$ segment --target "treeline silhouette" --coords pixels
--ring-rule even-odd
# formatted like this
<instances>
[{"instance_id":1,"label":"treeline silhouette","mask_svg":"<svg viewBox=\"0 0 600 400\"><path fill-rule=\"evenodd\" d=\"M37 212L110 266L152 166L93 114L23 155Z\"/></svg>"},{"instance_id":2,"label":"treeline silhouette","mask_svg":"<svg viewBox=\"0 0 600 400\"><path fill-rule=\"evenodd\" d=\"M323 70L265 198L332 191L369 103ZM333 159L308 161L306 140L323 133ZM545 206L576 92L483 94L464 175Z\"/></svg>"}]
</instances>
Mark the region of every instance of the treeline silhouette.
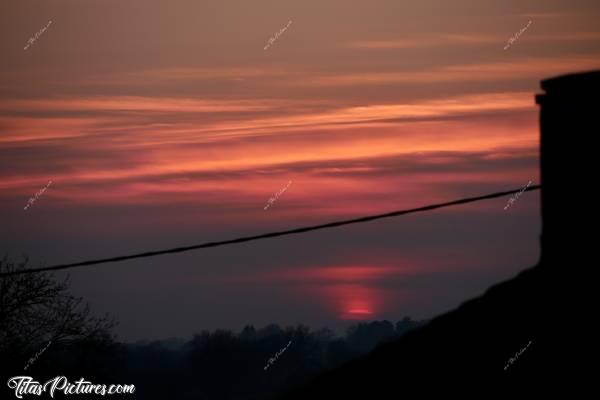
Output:
<instances>
[{"instance_id":1,"label":"treeline silhouette","mask_svg":"<svg viewBox=\"0 0 600 400\"><path fill-rule=\"evenodd\" d=\"M83 341L67 345L52 343L24 372L25 358L13 364L10 369L3 367L7 379L12 376L27 375L42 383L59 375L65 375L71 383L82 377L94 383L111 383L133 384L137 387L133 398L148 399L264 399L275 398L313 378L318 373L332 369L367 353L382 344L396 339L405 333L426 323L406 317L394 324L388 320L358 323L349 327L344 336L337 336L328 328L312 331L304 325L283 328L273 323L259 330L250 325L237 334L229 330L204 331L193 336L190 340L174 339L130 343ZM265 370L270 358L292 341L288 348Z\"/></svg>"},{"instance_id":2,"label":"treeline silhouette","mask_svg":"<svg viewBox=\"0 0 600 400\"><path fill-rule=\"evenodd\" d=\"M6 257L0 259L0 272L5 273L0 279L0 380L6 382L0 390L12 396L16 393L5 385L10 377L29 376L42 384L58 376L65 376L71 384L81 378L96 384L133 384L137 387L134 395L128 394L127 398L154 399L267 399L276 397L308 381L319 373L333 369L351 360L359 358L382 344L396 339L425 323L406 317L395 324L389 321L361 322L349 327L344 336L337 336L328 328L312 331L304 325L284 328L271 324L259 330L249 325L237 333L225 330L203 331L189 340L175 339L129 343L118 342L113 334L117 322L110 316L96 317L86 302L71 295L68 280L58 281L49 273L13 274L27 269L28 259L16 262ZM63 393L54 393L57 398L64 397Z\"/></svg>"},{"instance_id":3,"label":"treeline silhouette","mask_svg":"<svg viewBox=\"0 0 600 400\"><path fill-rule=\"evenodd\" d=\"M271 324L259 330L247 325L239 334L224 330L217 330L211 333L204 331L186 342L177 339L131 344L120 344L118 364L123 377L129 383L135 383L142 398L262 399L272 398L293 387L305 382L319 372L337 367L350 360L365 354L381 344L394 339L424 323L406 317L394 325L388 321L361 323L351 326L343 337L335 336L330 329L311 330L303 325L284 328ZM270 358L291 342L288 348L265 370Z\"/></svg>"}]
</instances>

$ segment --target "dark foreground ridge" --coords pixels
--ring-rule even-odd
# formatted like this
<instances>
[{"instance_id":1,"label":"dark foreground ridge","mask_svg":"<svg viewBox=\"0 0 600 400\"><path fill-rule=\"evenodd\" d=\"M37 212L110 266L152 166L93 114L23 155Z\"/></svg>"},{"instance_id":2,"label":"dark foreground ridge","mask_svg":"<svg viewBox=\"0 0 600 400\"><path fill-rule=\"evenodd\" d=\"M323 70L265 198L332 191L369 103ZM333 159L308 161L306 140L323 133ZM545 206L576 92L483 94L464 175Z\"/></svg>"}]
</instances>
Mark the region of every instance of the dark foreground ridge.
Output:
<instances>
[{"instance_id":1,"label":"dark foreground ridge","mask_svg":"<svg viewBox=\"0 0 600 400\"><path fill-rule=\"evenodd\" d=\"M481 296L466 302L457 309L435 318L428 324L376 349L364 357L318 376L310 384L296 388L285 395L282 399L372 399L405 397L409 394L437 393L442 395L471 394L484 400L500 393L519 399L526 391L539 399L541 393L559 394L558 389L570 392L569 396L558 398L584 398L572 395L590 382L584 377L591 369L581 362L589 352L584 342L586 321L576 317L585 304L576 302L567 290L581 287L576 282L581 268L590 264L593 249L597 246L581 225L592 225L589 219L590 208L583 206L593 196L587 188L592 178L592 163L597 157L594 146L586 145L589 136L600 132L597 97L600 92L600 71L563 76L543 81L541 87L546 93L535 96L540 106L542 209L541 259L536 266L522 272L511 280L493 286Z\"/></svg>"},{"instance_id":2,"label":"dark foreground ridge","mask_svg":"<svg viewBox=\"0 0 600 400\"><path fill-rule=\"evenodd\" d=\"M553 363L563 358L557 353L561 347L549 343L547 310L550 292L548 268L539 265L520 273L516 278L492 287L482 296L462 304L458 309L433 319L428 325L408 333L396 341L381 346L364 358L351 362L340 368L321 375L309 385L291 392L283 399L352 398L378 399L393 393L415 390L422 392L471 392L482 386L518 390L522 387L533 387L547 384L546 380L560 367Z\"/></svg>"}]
</instances>

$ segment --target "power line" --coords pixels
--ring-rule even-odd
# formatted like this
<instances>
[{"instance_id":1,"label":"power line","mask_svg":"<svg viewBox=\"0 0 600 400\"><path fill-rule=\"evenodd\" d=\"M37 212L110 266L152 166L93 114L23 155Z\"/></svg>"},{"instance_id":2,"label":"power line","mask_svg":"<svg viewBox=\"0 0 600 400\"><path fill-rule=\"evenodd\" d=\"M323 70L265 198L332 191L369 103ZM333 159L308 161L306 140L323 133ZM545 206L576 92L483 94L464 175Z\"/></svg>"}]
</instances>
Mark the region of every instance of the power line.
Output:
<instances>
[{"instance_id":1,"label":"power line","mask_svg":"<svg viewBox=\"0 0 600 400\"><path fill-rule=\"evenodd\" d=\"M467 198L410 209L396 211L352 219L339 221L318 225L262 234L215 242L211 242L195 245L128 255L60 265L0 273L0 277L23 274L74 268L104 263L110 263L128 260L138 258L151 257L166 254L183 252L203 248L214 247L257 240L287 235L302 233L315 230L337 227L352 224L366 222L379 219L419 212L428 211L440 208L500 197L519 192L529 191L541 189L541 185L534 185L526 188L489 194L481 196Z\"/></svg>"}]
</instances>

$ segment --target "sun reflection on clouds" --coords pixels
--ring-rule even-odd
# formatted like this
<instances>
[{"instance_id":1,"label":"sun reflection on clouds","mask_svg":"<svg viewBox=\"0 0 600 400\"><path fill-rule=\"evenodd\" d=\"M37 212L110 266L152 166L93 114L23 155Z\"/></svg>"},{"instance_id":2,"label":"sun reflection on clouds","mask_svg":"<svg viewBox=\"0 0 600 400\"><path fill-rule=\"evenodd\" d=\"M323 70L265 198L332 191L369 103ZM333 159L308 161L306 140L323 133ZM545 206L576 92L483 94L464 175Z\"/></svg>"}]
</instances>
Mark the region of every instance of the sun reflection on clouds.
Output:
<instances>
[{"instance_id":1,"label":"sun reflection on clouds","mask_svg":"<svg viewBox=\"0 0 600 400\"><path fill-rule=\"evenodd\" d=\"M292 284L295 295L302 298L316 300L332 317L342 320L363 320L376 318L389 308L385 305L398 299L398 294L392 294L387 290L379 288L378 285L382 280L417 273L418 268L411 264L403 263L403 266L391 266L387 265L371 266L332 266L282 270L267 272L259 275L255 274L242 278L238 277L232 280L245 283L252 282L276 281L272 284Z\"/></svg>"}]
</instances>

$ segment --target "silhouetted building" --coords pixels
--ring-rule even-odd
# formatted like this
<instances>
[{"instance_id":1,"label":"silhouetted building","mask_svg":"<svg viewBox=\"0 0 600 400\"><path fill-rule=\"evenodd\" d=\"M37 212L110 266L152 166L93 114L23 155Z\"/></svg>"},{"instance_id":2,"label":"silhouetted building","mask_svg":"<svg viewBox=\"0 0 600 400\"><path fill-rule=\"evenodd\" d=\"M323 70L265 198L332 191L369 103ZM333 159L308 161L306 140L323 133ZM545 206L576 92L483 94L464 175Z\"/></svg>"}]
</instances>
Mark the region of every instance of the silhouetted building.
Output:
<instances>
[{"instance_id":1,"label":"silhouetted building","mask_svg":"<svg viewBox=\"0 0 600 400\"><path fill-rule=\"evenodd\" d=\"M536 266L522 271L517 277L493 286L483 295L465 302L458 308L433 319L426 325L376 349L362 359L354 360L339 368L320 375L311 384L288 393L286 400L321 398L380 398L418 393L420 397L431 392L461 398L466 394L474 394L479 398L499 397L500 393L512 396L541 398L541 393L557 393L557 389L566 389L571 393L565 398L576 398L586 380L585 371L592 371L580 361L589 352L583 339L588 329L586 321L575 319L573 324L564 324L564 316L575 316L583 304L576 304L567 290L575 285L579 270L591 262L592 236L580 227L588 223L586 219L589 190L583 190L591 181L593 160L591 135L599 133L598 96L600 92L600 71L562 76L542 81L542 89L546 92L535 97L540 105L542 227L541 258ZM574 373L577 380L571 382Z\"/></svg>"},{"instance_id":2,"label":"silhouetted building","mask_svg":"<svg viewBox=\"0 0 600 400\"><path fill-rule=\"evenodd\" d=\"M583 178L591 172L593 159L591 135L600 133L599 99L600 89L600 71L566 75L542 81L541 86L546 93L535 96L540 107L542 206L542 259L550 262L561 269L584 264L583 248L591 249L591 240L576 228L582 225L584 205L588 199L583 185L591 183L589 179Z\"/></svg>"}]
</instances>

